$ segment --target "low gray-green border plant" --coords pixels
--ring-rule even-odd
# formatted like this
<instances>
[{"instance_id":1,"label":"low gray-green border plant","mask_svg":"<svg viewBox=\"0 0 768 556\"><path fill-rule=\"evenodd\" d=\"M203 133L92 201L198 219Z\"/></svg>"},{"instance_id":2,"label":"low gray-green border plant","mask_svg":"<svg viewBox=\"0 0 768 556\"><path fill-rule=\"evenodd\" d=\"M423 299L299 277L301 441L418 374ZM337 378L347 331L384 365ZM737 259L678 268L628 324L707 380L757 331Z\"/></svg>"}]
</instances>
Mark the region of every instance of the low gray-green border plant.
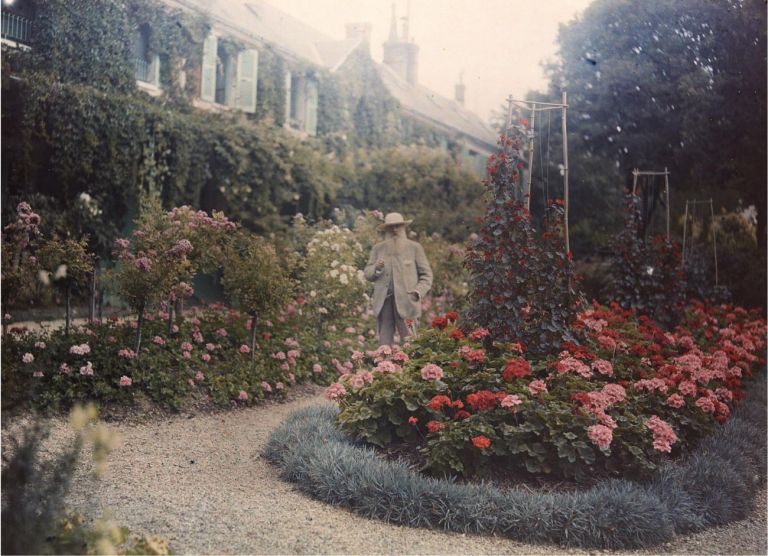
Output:
<instances>
[{"instance_id":1,"label":"low gray-green border plant","mask_svg":"<svg viewBox=\"0 0 768 556\"><path fill-rule=\"evenodd\" d=\"M703 441L686 459L661 466L650 480L642 483L612 478L582 491L555 493L536 493L519 489L503 490L491 484L463 484L426 477L408 468L405 464L383 460L372 448L356 443L336 427L337 407L328 404L311 407L295 412L271 435L263 456L278 468L281 477L309 495L333 505L345 507L363 516L404 525L467 533L500 534L524 543L616 549L654 546L668 541L676 534L698 530L744 518L753 507L755 486L766 481L766 383L763 377L752 384L748 396L724 425Z\"/></svg>"}]
</instances>

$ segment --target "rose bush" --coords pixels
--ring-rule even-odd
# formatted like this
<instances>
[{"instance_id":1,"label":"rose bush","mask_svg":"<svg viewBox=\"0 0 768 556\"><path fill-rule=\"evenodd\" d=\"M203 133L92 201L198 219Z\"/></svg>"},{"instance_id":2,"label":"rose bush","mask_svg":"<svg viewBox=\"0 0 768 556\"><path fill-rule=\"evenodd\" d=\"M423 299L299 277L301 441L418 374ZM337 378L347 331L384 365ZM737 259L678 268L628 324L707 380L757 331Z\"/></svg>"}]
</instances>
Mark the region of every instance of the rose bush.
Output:
<instances>
[{"instance_id":1,"label":"rose bush","mask_svg":"<svg viewBox=\"0 0 768 556\"><path fill-rule=\"evenodd\" d=\"M530 357L524 344L495 342L486 350L488 330L461 328L454 313L435 319L432 328L421 333L404 351L383 349L353 356L354 364L328 392L340 405L339 424L355 437L386 447L401 441L420 450L431 473L481 474L496 464L530 473L557 475L581 480L599 474L645 475L666 457L689 449L701 436L726 421L734 405L743 397L742 380L764 362L765 320L736 306L688 305L676 330L667 333L650 319L618 306L595 306L580 313L572 328L586 340L581 344L565 341L557 355Z\"/></svg>"}]
</instances>

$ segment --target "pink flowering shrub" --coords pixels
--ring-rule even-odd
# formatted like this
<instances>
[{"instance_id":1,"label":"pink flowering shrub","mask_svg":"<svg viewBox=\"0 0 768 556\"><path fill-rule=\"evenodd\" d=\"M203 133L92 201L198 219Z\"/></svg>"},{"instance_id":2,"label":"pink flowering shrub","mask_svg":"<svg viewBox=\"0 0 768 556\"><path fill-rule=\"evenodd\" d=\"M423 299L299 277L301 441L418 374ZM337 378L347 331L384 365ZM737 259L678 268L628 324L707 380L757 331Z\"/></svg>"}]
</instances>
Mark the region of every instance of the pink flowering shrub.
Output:
<instances>
[{"instance_id":1,"label":"pink flowering shrub","mask_svg":"<svg viewBox=\"0 0 768 556\"><path fill-rule=\"evenodd\" d=\"M520 342L488 344L484 332L462 327L456 315L438 317L401 353L385 348L352 357L354 368L346 369L333 395L340 405L339 423L344 430L359 438L381 446L404 440L425 455L428 470L464 474L479 473L495 462L537 474L554 474L578 479L611 474L643 475L653 470L663 459L689 450L699 439L728 418L733 407L744 396L742 380L765 364L766 328L760 316L732 306L688 305L677 328L667 332L649 319L618 307L593 306L579 313L573 326L573 336L584 338L581 343L563 341L556 354L532 357ZM470 441L476 437L484 437L482 450ZM395 373L389 370L396 356L401 360Z\"/></svg>"}]
</instances>

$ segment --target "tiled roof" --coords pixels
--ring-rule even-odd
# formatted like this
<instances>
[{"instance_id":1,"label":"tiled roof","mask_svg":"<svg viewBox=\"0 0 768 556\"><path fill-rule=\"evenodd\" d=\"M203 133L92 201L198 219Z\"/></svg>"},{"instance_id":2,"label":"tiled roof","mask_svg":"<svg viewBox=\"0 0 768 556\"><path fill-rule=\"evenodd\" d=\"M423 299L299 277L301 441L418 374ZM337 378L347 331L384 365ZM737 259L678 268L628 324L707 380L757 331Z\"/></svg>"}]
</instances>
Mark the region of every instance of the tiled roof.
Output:
<instances>
[{"instance_id":1,"label":"tiled roof","mask_svg":"<svg viewBox=\"0 0 768 556\"><path fill-rule=\"evenodd\" d=\"M215 19L259 40L266 42L292 56L333 71L339 68L360 43L360 39L336 40L263 0L181 0L209 14ZM448 99L421 85L410 85L386 65L376 64L379 73L386 87L407 113L427 121L435 126L467 135L486 145L491 150L495 148L497 137L494 131L475 114L453 100Z\"/></svg>"},{"instance_id":2,"label":"tiled roof","mask_svg":"<svg viewBox=\"0 0 768 556\"><path fill-rule=\"evenodd\" d=\"M454 100L448 99L421 85L412 85L404 80L391 69L384 65L377 64L379 74L388 90L398 101L404 109L438 126L446 127L470 136L483 143L490 149L494 149L498 138L496 133L475 114Z\"/></svg>"}]
</instances>

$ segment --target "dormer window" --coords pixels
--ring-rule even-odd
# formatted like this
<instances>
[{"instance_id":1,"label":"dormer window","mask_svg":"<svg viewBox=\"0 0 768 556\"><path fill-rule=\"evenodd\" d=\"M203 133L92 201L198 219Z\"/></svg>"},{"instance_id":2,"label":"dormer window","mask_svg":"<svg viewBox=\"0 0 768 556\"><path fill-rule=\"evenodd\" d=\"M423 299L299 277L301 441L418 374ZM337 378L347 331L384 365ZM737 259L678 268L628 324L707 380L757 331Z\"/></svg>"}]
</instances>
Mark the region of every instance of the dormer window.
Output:
<instances>
[{"instance_id":1,"label":"dormer window","mask_svg":"<svg viewBox=\"0 0 768 556\"><path fill-rule=\"evenodd\" d=\"M160 81L160 63L158 54L149 56L149 42L150 30L148 24L142 24L134 34L133 47L133 51L135 66L135 75L137 80L141 83L146 83L155 87L159 87Z\"/></svg>"}]
</instances>

